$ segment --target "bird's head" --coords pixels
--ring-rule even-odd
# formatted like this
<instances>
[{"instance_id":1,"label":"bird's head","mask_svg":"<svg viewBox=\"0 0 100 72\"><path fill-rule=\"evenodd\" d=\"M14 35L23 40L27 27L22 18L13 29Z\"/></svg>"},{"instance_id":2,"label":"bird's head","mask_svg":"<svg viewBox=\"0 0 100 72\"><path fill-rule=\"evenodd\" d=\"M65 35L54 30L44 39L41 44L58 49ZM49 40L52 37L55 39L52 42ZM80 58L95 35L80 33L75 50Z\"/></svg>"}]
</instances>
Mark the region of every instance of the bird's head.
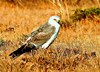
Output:
<instances>
[{"instance_id":1,"label":"bird's head","mask_svg":"<svg viewBox=\"0 0 100 72\"><path fill-rule=\"evenodd\" d=\"M59 24L60 24L60 17L58 16L51 16L48 21L49 24L51 24L55 22Z\"/></svg>"}]
</instances>

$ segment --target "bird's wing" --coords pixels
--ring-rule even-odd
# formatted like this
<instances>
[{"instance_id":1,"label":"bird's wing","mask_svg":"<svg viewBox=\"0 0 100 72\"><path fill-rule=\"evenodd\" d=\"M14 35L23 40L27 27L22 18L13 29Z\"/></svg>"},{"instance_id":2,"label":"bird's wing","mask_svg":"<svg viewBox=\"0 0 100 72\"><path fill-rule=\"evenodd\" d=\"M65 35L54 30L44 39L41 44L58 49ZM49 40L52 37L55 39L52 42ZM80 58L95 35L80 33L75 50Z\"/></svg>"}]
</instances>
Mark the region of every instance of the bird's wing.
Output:
<instances>
[{"instance_id":1,"label":"bird's wing","mask_svg":"<svg viewBox=\"0 0 100 72\"><path fill-rule=\"evenodd\" d=\"M30 38L31 36L31 41L29 42L32 42L38 47L45 43L48 39L49 40L54 33L55 31L55 27L48 24L46 24L40 27L40 28L35 31L31 33Z\"/></svg>"},{"instance_id":2,"label":"bird's wing","mask_svg":"<svg viewBox=\"0 0 100 72\"><path fill-rule=\"evenodd\" d=\"M40 46L45 43L47 42L45 41L48 41L54 33L55 29L55 27L51 26L53 27L48 27L43 29L42 31L35 35L33 39L33 43L34 43L38 46Z\"/></svg>"},{"instance_id":3,"label":"bird's wing","mask_svg":"<svg viewBox=\"0 0 100 72\"><path fill-rule=\"evenodd\" d=\"M32 32L30 36L33 37L39 32L42 32L44 28L45 28L49 25L47 23L41 26L36 30Z\"/></svg>"},{"instance_id":4,"label":"bird's wing","mask_svg":"<svg viewBox=\"0 0 100 72\"><path fill-rule=\"evenodd\" d=\"M28 38L25 43L30 42L28 41L32 40L32 38L40 32L43 31L41 30L47 26L47 23L41 26L36 30L32 32Z\"/></svg>"}]
</instances>

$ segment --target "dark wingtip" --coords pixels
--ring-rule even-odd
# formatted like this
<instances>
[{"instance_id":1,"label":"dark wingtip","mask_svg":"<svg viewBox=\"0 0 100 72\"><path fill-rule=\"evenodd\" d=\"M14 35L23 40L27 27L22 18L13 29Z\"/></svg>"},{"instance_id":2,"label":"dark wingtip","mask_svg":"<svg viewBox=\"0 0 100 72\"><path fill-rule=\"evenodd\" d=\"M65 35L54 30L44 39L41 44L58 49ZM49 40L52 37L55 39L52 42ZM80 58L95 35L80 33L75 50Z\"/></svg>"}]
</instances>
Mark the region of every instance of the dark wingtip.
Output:
<instances>
[{"instance_id":1,"label":"dark wingtip","mask_svg":"<svg viewBox=\"0 0 100 72\"><path fill-rule=\"evenodd\" d=\"M13 59L17 57L14 53L10 53L12 54L9 54L11 60L12 59Z\"/></svg>"},{"instance_id":2,"label":"dark wingtip","mask_svg":"<svg viewBox=\"0 0 100 72\"><path fill-rule=\"evenodd\" d=\"M36 47L33 45L28 44L26 47L26 44L23 45L19 48L13 52L9 54L9 55L11 59L16 58L26 52L30 52L32 50L36 50Z\"/></svg>"}]
</instances>

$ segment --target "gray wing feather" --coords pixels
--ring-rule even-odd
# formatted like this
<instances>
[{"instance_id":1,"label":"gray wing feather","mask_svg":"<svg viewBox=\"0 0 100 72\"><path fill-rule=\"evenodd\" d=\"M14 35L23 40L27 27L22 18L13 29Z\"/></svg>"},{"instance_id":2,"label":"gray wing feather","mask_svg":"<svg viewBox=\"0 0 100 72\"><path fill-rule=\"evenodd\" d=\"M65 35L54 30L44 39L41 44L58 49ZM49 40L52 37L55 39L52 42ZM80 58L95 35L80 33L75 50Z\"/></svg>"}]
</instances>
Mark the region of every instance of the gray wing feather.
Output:
<instances>
[{"instance_id":1,"label":"gray wing feather","mask_svg":"<svg viewBox=\"0 0 100 72\"><path fill-rule=\"evenodd\" d=\"M41 26L36 30L31 33L30 37L33 37L38 33L43 31L41 30L47 26L47 23Z\"/></svg>"}]
</instances>

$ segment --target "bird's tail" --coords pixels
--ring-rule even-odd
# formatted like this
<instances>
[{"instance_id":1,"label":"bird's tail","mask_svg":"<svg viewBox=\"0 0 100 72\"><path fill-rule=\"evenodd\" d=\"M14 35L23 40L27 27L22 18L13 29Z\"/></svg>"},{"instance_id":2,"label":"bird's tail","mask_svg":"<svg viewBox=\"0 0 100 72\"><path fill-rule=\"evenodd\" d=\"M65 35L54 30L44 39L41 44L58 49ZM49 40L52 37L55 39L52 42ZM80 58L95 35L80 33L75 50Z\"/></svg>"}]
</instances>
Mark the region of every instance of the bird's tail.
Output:
<instances>
[{"instance_id":1,"label":"bird's tail","mask_svg":"<svg viewBox=\"0 0 100 72\"><path fill-rule=\"evenodd\" d=\"M30 52L32 50L36 50L36 48L34 44L27 44L29 45L25 44L23 45L19 48L8 55L12 58L15 58L21 55L26 52Z\"/></svg>"}]
</instances>

